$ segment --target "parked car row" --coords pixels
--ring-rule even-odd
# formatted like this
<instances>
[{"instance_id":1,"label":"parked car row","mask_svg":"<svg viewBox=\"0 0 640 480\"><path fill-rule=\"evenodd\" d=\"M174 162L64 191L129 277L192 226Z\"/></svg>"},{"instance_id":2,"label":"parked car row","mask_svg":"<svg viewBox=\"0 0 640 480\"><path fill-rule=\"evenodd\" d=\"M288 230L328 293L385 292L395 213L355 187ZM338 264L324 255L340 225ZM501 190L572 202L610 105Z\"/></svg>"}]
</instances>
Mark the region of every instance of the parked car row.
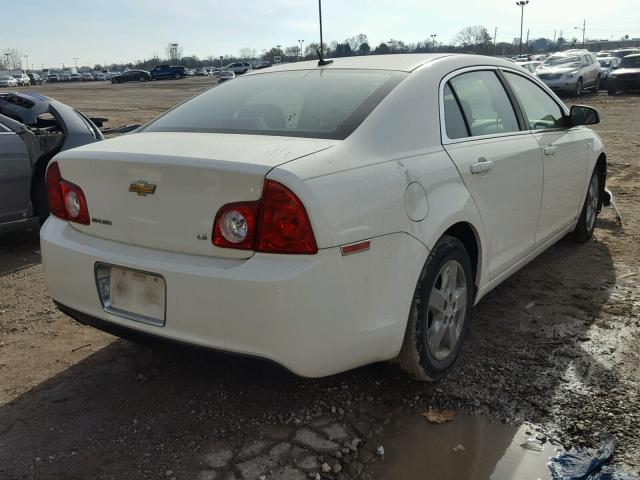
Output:
<instances>
[{"instance_id":1,"label":"parked car row","mask_svg":"<svg viewBox=\"0 0 640 480\"><path fill-rule=\"evenodd\" d=\"M42 77L37 74L33 73L19 73L21 74L5 75L0 75L0 87L17 87L33 85L42 85L43 81Z\"/></svg>"}]
</instances>

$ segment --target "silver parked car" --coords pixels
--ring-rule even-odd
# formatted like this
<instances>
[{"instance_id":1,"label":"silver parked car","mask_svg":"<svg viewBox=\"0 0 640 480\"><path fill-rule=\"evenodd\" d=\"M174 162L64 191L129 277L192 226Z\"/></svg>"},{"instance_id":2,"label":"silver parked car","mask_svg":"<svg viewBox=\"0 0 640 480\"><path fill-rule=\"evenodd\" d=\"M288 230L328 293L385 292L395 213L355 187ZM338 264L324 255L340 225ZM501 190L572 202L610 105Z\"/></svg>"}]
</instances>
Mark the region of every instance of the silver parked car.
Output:
<instances>
[{"instance_id":1,"label":"silver parked car","mask_svg":"<svg viewBox=\"0 0 640 480\"><path fill-rule=\"evenodd\" d=\"M240 75L252 70L252 67L250 63L246 62L235 62L237 63L232 63L223 68L227 70L231 70L236 75Z\"/></svg>"},{"instance_id":2,"label":"silver parked car","mask_svg":"<svg viewBox=\"0 0 640 480\"><path fill-rule=\"evenodd\" d=\"M585 50L567 50L567 51L555 53L546 59L536 70L535 75L549 87L555 91L559 91L577 96L581 95L585 89L591 89L597 92L600 87L600 64L597 60L595 55Z\"/></svg>"},{"instance_id":3,"label":"silver parked car","mask_svg":"<svg viewBox=\"0 0 640 480\"><path fill-rule=\"evenodd\" d=\"M617 69L622 61L619 57L612 56L608 57L598 57L598 61L601 65L600 74L600 87L606 89L607 87L607 81L610 74L613 70Z\"/></svg>"},{"instance_id":4,"label":"silver parked car","mask_svg":"<svg viewBox=\"0 0 640 480\"><path fill-rule=\"evenodd\" d=\"M20 227L34 218L39 219L42 224L49 214L44 174L47 166L52 157L59 152L104 139L103 135L91 120L69 106L39 94L9 93L0 95L0 232Z\"/></svg>"}]
</instances>

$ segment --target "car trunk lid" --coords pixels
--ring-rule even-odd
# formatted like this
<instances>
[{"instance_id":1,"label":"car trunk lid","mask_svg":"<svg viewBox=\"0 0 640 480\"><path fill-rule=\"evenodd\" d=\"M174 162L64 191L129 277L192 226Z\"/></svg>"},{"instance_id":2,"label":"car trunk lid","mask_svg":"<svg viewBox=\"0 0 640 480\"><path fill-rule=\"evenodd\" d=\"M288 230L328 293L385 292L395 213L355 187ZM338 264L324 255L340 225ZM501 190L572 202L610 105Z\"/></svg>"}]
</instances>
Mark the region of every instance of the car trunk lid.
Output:
<instances>
[{"instance_id":1,"label":"car trunk lid","mask_svg":"<svg viewBox=\"0 0 640 480\"><path fill-rule=\"evenodd\" d=\"M236 135L201 133L148 133L127 135L65 152L56 157L63 178L80 186L85 194L91 219L90 225L71 224L77 229L95 236L128 244L183 253L229 258L249 258L253 252L215 247L210 240L215 214L222 205L233 202L258 200L261 196L265 175L274 167L331 147L338 142L333 140L250 135Z\"/></svg>"}]
</instances>

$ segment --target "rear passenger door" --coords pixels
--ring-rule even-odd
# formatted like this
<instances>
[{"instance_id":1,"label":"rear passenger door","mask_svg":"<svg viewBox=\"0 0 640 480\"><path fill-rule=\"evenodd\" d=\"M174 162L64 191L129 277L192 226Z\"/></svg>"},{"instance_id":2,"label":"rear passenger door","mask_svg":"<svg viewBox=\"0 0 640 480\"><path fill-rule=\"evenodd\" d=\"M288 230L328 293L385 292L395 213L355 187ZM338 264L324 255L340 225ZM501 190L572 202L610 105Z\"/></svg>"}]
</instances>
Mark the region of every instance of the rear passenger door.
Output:
<instances>
[{"instance_id":1,"label":"rear passenger door","mask_svg":"<svg viewBox=\"0 0 640 480\"><path fill-rule=\"evenodd\" d=\"M565 112L555 99L531 80L515 72L503 71L504 75L515 95L523 113L527 127L539 144L543 157L544 177L542 202L536 237L538 243L543 243L577 219L582 204L583 192L587 174L588 141L582 127L564 128L564 120Z\"/></svg>"},{"instance_id":2,"label":"rear passenger door","mask_svg":"<svg viewBox=\"0 0 640 480\"><path fill-rule=\"evenodd\" d=\"M543 171L541 154L539 145L529 132L523 131L511 99L505 89L497 71L485 68L466 70L445 77L441 87L441 113L444 118L442 135L444 147L456 166L465 184L476 202L482 218L488 243L486 251L491 278L495 278L534 250L535 236L542 192Z\"/></svg>"}]
</instances>

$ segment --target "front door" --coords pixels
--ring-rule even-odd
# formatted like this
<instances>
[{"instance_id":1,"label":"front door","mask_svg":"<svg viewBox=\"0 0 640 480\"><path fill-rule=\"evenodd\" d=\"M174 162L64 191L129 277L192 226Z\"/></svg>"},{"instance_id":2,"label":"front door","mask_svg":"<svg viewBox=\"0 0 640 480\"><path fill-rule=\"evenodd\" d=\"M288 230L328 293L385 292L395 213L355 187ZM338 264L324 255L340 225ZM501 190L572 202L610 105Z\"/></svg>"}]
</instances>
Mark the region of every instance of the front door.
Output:
<instances>
[{"instance_id":1,"label":"front door","mask_svg":"<svg viewBox=\"0 0 640 480\"><path fill-rule=\"evenodd\" d=\"M540 245L576 220L580 212L587 173L588 143L581 127L567 129L563 127L564 111L550 95L532 81L518 74L504 71L505 77L509 83L521 106L526 121L541 149L544 165L544 180L542 201L536 236Z\"/></svg>"}]
</instances>

